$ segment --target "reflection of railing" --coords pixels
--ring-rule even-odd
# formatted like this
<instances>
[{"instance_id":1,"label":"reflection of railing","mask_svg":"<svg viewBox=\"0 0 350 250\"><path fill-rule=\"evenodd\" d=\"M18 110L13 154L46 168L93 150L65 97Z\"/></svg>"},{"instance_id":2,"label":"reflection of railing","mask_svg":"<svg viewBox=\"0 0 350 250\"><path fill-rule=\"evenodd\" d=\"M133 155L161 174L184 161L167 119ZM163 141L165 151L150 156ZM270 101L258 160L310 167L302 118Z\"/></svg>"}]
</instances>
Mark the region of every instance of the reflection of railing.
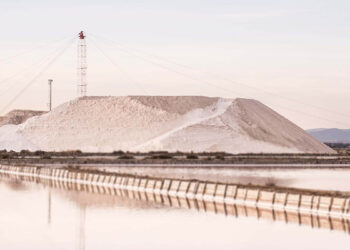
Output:
<instances>
[{"instance_id":1,"label":"reflection of railing","mask_svg":"<svg viewBox=\"0 0 350 250\"><path fill-rule=\"evenodd\" d=\"M201 211L210 211L228 215L253 217L296 223L317 228L327 228L333 230L341 230L350 233L350 201L348 197L325 195L315 192L311 194L295 190L289 192L263 188L197 181L190 181L171 179L159 179L131 176L127 176L105 173L93 173L84 171L35 167L13 167L0 165L0 173L16 176L21 179L32 181L39 181L57 188L120 196L143 201L150 201L174 207L195 209Z\"/></svg>"}]
</instances>

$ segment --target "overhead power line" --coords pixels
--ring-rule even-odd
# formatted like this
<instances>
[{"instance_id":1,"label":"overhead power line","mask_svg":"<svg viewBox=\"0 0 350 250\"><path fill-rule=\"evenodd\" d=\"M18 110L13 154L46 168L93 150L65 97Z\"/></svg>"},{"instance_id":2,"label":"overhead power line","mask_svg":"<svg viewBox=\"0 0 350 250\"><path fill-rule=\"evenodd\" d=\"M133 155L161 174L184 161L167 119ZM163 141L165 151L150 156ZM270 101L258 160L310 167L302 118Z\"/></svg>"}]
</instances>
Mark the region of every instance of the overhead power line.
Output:
<instances>
[{"instance_id":1,"label":"overhead power line","mask_svg":"<svg viewBox=\"0 0 350 250\"><path fill-rule=\"evenodd\" d=\"M204 72L191 66L176 62L174 60L170 60L161 56L152 54L152 53L142 51L142 50L130 47L123 44L118 43L109 39L98 36L92 34L92 36L96 37L102 40L104 40L117 46L121 48L116 48L119 50L129 51L133 55L138 57L137 53L152 57L156 59L185 69L195 71L198 73L207 74L227 82L233 83L233 84L242 86L259 91L259 92L264 93L270 96L272 96L294 103L301 104L317 109L327 112L333 115L335 114L342 117L346 117L350 118L349 114L342 113L338 111L329 109L327 108L312 104L303 102L295 99L271 92L267 90L263 89L247 84L235 81L226 77L208 72Z\"/></svg>"},{"instance_id":2,"label":"overhead power line","mask_svg":"<svg viewBox=\"0 0 350 250\"><path fill-rule=\"evenodd\" d=\"M0 86L3 86L7 84L7 83L11 83L13 82L9 80L12 80L18 77L31 70L35 67L41 67L39 66L45 63L45 61L46 61L52 57L55 53L61 49L61 46L60 48L53 50L50 54L40 58L39 60L35 62L30 64L29 67L27 67L4 79L0 80ZM14 87L13 84L8 88L10 88ZM3 92L5 91L0 91Z\"/></svg>"},{"instance_id":3,"label":"overhead power line","mask_svg":"<svg viewBox=\"0 0 350 250\"><path fill-rule=\"evenodd\" d=\"M192 80L196 81L200 83L203 83L212 87L219 88L226 91L235 92L227 89L217 85L211 83L211 82L195 77L190 74L175 70L170 67L157 62L151 60L142 56L136 54L132 52L130 52L126 50L118 49L122 52L126 54L131 55L156 66L162 68L166 70L186 77ZM235 94L240 94L236 92Z\"/></svg>"},{"instance_id":4,"label":"overhead power line","mask_svg":"<svg viewBox=\"0 0 350 250\"><path fill-rule=\"evenodd\" d=\"M36 82L39 77L53 65L56 61L69 47L73 42L76 39L74 38L70 40L69 41L62 49L61 48L57 55L54 56L48 63L48 64L43 67L39 73L35 75L33 79L32 79L17 93L15 97L10 100L3 108L0 112L1 113L2 113L6 110L23 94L32 84Z\"/></svg>"},{"instance_id":5,"label":"overhead power line","mask_svg":"<svg viewBox=\"0 0 350 250\"><path fill-rule=\"evenodd\" d=\"M140 50L136 49L130 49L130 47L121 45L118 43L109 39L104 38L91 34L90 35L97 39L107 41L118 46L119 47L115 48L124 53L138 58L159 67L180 75L184 76L188 78L204 84L209 85L216 88L236 94L240 94L235 91L213 83L209 81L196 77L192 76L191 74L182 72L183 71L173 69L169 65L165 65L159 62L149 59L148 54L158 59L158 61L165 61L168 63L184 68L199 71L192 67L168 60L163 58L159 56L155 56L149 53L140 52ZM311 104L304 103L290 98L286 97L261 89L257 87L248 85L243 83L239 83L230 79L220 76L213 74L211 75L226 81L239 85L254 89L267 94L273 96L286 100L290 102L301 104L321 110L325 112L338 115L344 117L348 117L350 118L348 114L343 114L336 111L331 110ZM322 120L330 122L334 122L340 124L345 125L350 127L350 125L346 123L339 121L316 116L313 114L309 114L303 111L296 110L289 108L280 105L272 104L272 106L278 107L283 109L305 115L305 116L312 117ZM255 99L253 97L248 97L249 98ZM145 55L139 55L143 53Z\"/></svg>"},{"instance_id":6,"label":"overhead power line","mask_svg":"<svg viewBox=\"0 0 350 250\"><path fill-rule=\"evenodd\" d=\"M46 64L53 56L61 50L61 48L59 48L52 51L49 55L45 55L43 58L42 57L38 63L33 64L29 67L23 71L19 72L17 72L17 74L12 76L11 79L16 78L16 77L21 75L25 72L30 71L28 70L34 68L32 67L40 68ZM14 84L11 80L10 84L11 83L8 87L0 91L0 97L4 96L5 95L10 91L19 85ZM22 82L20 82L19 86L20 85L24 83ZM1 84L3 82L0 82L0 86ZM8 80L10 80L9 77Z\"/></svg>"},{"instance_id":7,"label":"overhead power line","mask_svg":"<svg viewBox=\"0 0 350 250\"><path fill-rule=\"evenodd\" d=\"M99 46L95 40L90 38L90 40L94 46L98 49L103 56L115 67L123 74L128 78L131 83L132 83L142 91L146 93L147 93L147 90L142 87L141 84L136 81L124 70L123 70L121 66L117 63Z\"/></svg>"},{"instance_id":8,"label":"overhead power line","mask_svg":"<svg viewBox=\"0 0 350 250\"><path fill-rule=\"evenodd\" d=\"M2 63L18 57L20 57L26 54L29 54L37 50L44 48L49 47L53 45L64 41L69 39L71 37L65 37L67 38L60 39L53 42L49 42L43 45L40 45L27 50L4 58L0 58L0 62Z\"/></svg>"}]
</instances>

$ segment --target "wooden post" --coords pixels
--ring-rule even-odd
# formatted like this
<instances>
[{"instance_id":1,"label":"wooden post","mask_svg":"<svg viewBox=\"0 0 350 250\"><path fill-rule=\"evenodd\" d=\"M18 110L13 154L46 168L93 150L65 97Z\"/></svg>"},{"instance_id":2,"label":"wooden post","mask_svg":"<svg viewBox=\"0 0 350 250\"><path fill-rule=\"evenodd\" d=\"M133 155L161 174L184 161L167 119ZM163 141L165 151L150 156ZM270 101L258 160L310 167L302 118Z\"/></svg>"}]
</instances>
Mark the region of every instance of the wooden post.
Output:
<instances>
[{"instance_id":1,"label":"wooden post","mask_svg":"<svg viewBox=\"0 0 350 250\"><path fill-rule=\"evenodd\" d=\"M285 221L288 225L289 220L288 219L288 215L285 209L284 211L284 215Z\"/></svg>"},{"instance_id":2,"label":"wooden post","mask_svg":"<svg viewBox=\"0 0 350 250\"><path fill-rule=\"evenodd\" d=\"M167 190L167 194L169 194L172 184L172 179L168 180L170 181L169 186Z\"/></svg>"},{"instance_id":3,"label":"wooden post","mask_svg":"<svg viewBox=\"0 0 350 250\"><path fill-rule=\"evenodd\" d=\"M246 201L248 192L248 189L246 187L245 189L244 202ZM246 203L244 203L244 204L245 204Z\"/></svg>"},{"instance_id":4,"label":"wooden post","mask_svg":"<svg viewBox=\"0 0 350 250\"><path fill-rule=\"evenodd\" d=\"M331 231L333 231L334 228L332 220L330 216L328 218Z\"/></svg>"},{"instance_id":5,"label":"wooden post","mask_svg":"<svg viewBox=\"0 0 350 250\"><path fill-rule=\"evenodd\" d=\"M214 212L216 215L218 211L217 208L215 201L213 201L214 207Z\"/></svg>"},{"instance_id":6,"label":"wooden post","mask_svg":"<svg viewBox=\"0 0 350 250\"><path fill-rule=\"evenodd\" d=\"M236 200L238 193L238 186L235 186L236 190L235 188L235 193L233 198L235 199L233 200Z\"/></svg>"},{"instance_id":7,"label":"wooden post","mask_svg":"<svg viewBox=\"0 0 350 250\"><path fill-rule=\"evenodd\" d=\"M115 187L116 186L117 176L116 174L114 177L114 179L112 185Z\"/></svg>"},{"instance_id":8,"label":"wooden post","mask_svg":"<svg viewBox=\"0 0 350 250\"><path fill-rule=\"evenodd\" d=\"M214 191L213 196L213 200L216 196L217 190L218 185L216 182Z\"/></svg>"},{"instance_id":9,"label":"wooden post","mask_svg":"<svg viewBox=\"0 0 350 250\"><path fill-rule=\"evenodd\" d=\"M189 180L185 193L186 202L188 206L188 208L191 208L191 205L189 201L188 196L189 189L191 185L192 182L190 181Z\"/></svg>"},{"instance_id":10,"label":"wooden post","mask_svg":"<svg viewBox=\"0 0 350 250\"><path fill-rule=\"evenodd\" d=\"M348 199L348 204L347 213L349 213L350 211L350 199ZM349 230L350 232L350 229Z\"/></svg>"},{"instance_id":11,"label":"wooden post","mask_svg":"<svg viewBox=\"0 0 350 250\"><path fill-rule=\"evenodd\" d=\"M228 184L225 184L225 186L223 198L224 203L225 207L225 214L227 215L226 207L225 202L225 201L227 194Z\"/></svg>"},{"instance_id":12,"label":"wooden post","mask_svg":"<svg viewBox=\"0 0 350 250\"><path fill-rule=\"evenodd\" d=\"M188 184L188 185L185 192L186 192L186 197L189 191L189 187L190 188L192 182L190 181Z\"/></svg>"},{"instance_id":13,"label":"wooden post","mask_svg":"<svg viewBox=\"0 0 350 250\"><path fill-rule=\"evenodd\" d=\"M145 190L144 191L146 199L146 201L150 200L148 198L147 190L147 187L149 180L150 179L146 178L145 189L144 187Z\"/></svg>"},{"instance_id":14,"label":"wooden post","mask_svg":"<svg viewBox=\"0 0 350 250\"><path fill-rule=\"evenodd\" d=\"M333 209L332 208L334 201L334 197L331 197L331 198L328 210L329 212Z\"/></svg>"},{"instance_id":15,"label":"wooden post","mask_svg":"<svg viewBox=\"0 0 350 250\"><path fill-rule=\"evenodd\" d=\"M314 220L313 215L314 214L310 213L311 223L311 227L314 228Z\"/></svg>"},{"instance_id":16,"label":"wooden post","mask_svg":"<svg viewBox=\"0 0 350 250\"><path fill-rule=\"evenodd\" d=\"M207 211L206 207L205 198L204 200L204 195L206 191L207 185L207 184L205 181L203 190L202 195L202 202L204 210L205 211Z\"/></svg>"},{"instance_id":17,"label":"wooden post","mask_svg":"<svg viewBox=\"0 0 350 250\"><path fill-rule=\"evenodd\" d=\"M289 193L287 192L285 197L284 206L285 208L287 205L288 201Z\"/></svg>"},{"instance_id":18,"label":"wooden post","mask_svg":"<svg viewBox=\"0 0 350 250\"><path fill-rule=\"evenodd\" d=\"M346 232L347 232L347 230L344 218L341 219L342 227L343 231Z\"/></svg>"},{"instance_id":19,"label":"wooden post","mask_svg":"<svg viewBox=\"0 0 350 250\"><path fill-rule=\"evenodd\" d=\"M248 217L247 207L245 203L243 206L244 208L244 212L246 217Z\"/></svg>"},{"instance_id":20,"label":"wooden post","mask_svg":"<svg viewBox=\"0 0 350 250\"><path fill-rule=\"evenodd\" d=\"M138 200L141 200L141 196L140 189L142 178L139 178L139 181L137 187Z\"/></svg>"},{"instance_id":21,"label":"wooden post","mask_svg":"<svg viewBox=\"0 0 350 250\"><path fill-rule=\"evenodd\" d=\"M320 221L318 213L316 219L317 217L317 226L319 229L321 225Z\"/></svg>"},{"instance_id":22,"label":"wooden post","mask_svg":"<svg viewBox=\"0 0 350 250\"><path fill-rule=\"evenodd\" d=\"M139 178L139 181L137 186L138 190L140 189L141 181L143 179Z\"/></svg>"},{"instance_id":23,"label":"wooden post","mask_svg":"<svg viewBox=\"0 0 350 250\"><path fill-rule=\"evenodd\" d=\"M197 180L194 192L194 197L196 200L196 196L199 188L199 183Z\"/></svg>"},{"instance_id":24,"label":"wooden post","mask_svg":"<svg viewBox=\"0 0 350 250\"><path fill-rule=\"evenodd\" d=\"M236 204L233 204L234 212L235 217L237 218L238 216L238 210Z\"/></svg>"},{"instance_id":25,"label":"wooden post","mask_svg":"<svg viewBox=\"0 0 350 250\"><path fill-rule=\"evenodd\" d=\"M157 181L158 180L154 180L153 188L152 189L154 201L156 201L155 190L156 185Z\"/></svg>"},{"instance_id":26,"label":"wooden post","mask_svg":"<svg viewBox=\"0 0 350 250\"><path fill-rule=\"evenodd\" d=\"M256 206L258 202L259 202L261 193L261 189L258 189L258 192L256 200Z\"/></svg>"},{"instance_id":27,"label":"wooden post","mask_svg":"<svg viewBox=\"0 0 350 250\"><path fill-rule=\"evenodd\" d=\"M178 193L180 189L182 182L182 180L180 180L178 186L176 190L176 196L178 196Z\"/></svg>"},{"instance_id":28,"label":"wooden post","mask_svg":"<svg viewBox=\"0 0 350 250\"><path fill-rule=\"evenodd\" d=\"M321 196L318 196L317 210L317 212L320 208L321 198Z\"/></svg>"},{"instance_id":29,"label":"wooden post","mask_svg":"<svg viewBox=\"0 0 350 250\"><path fill-rule=\"evenodd\" d=\"M150 179L146 178L146 182L144 188L146 191L148 184L149 180Z\"/></svg>"},{"instance_id":30,"label":"wooden post","mask_svg":"<svg viewBox=\"0 0 350 250\"><path fill-rule=\"evenodd\" d=\"M224 201L223 203L225 216L227 216L228 215L226 203Z\"/></svg>"},{"instance_id":31,"label":"wooden post","mask_svg":"<svg viewBox=\"0 0 350 250\"><path fill-rule=\"evenodd\" d=\"M196 197L199 187L199 183L197 180L196 185L194 189L194 204L196 209L199 210L199 208L198 201Z\"/></svg>"},{"instance_id":32,"label":"wooden post","mask_svg":"<svg viewBox=\"0 0 350 250\"><path fill-rule=\"evenodd\" d=\"M276 192L273 193L272 201L272 205L274 205L275 202Z\"/></svg>"},{"instance_id":33,"label":"wooden post","mask_svg":"<svg viewBox=\"0 0 350 250\"><path fill-rule=\"evenodd\" d=\"M164 184L165 180L163 179L162 178L160 189L159 187L160 191L160 195L161 194Z\"/></svg>"},{"instance_id":34,"label":"wooden post","mask_svg":"<svg viewBox=\"0 0 350 250\"><path fill-rule=\"evenodd\" d=\"M202 195L203 197L206 191L207 185L207 184L205 181L203 190Z\"/></svg>"},{"instance_id":35,"label":"wooden post","mask_svg":"<svg viewBox=\"0 0 350 250\"><path fill-rule=\"evenodd\" d=\"M312 211L313 207L314 199L314 195L312 195L311 200L310 208Z\"/></svg>"}]
</instances>

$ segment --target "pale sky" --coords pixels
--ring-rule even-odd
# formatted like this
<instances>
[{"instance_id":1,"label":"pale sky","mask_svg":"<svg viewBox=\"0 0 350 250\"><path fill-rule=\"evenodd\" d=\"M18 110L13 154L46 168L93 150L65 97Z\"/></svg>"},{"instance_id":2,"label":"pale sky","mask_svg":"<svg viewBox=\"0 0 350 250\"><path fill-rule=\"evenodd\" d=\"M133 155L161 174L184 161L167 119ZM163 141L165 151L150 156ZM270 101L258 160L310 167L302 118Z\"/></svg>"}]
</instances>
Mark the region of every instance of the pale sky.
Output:
<instances>
[{"instance_id":1,"label":"pale sky","mask_svg":"<svg viewBox=\"0 0 350 250\"><path fill-rule=\"evenodd\" d=\"M175 1L157 0L142 1L138 0L63 0L59 1L39 0L0 0L0 115L16 108L43 110L47 108L48 93L47 78L54 78L54 107L76 97L76 77L77 45L76 41L47 70L40 74L53 56L58 51L81 30L87 31L88 59L88 95L199 95L253 98L262 102L305 129L324 127L350 128L350 1L346 0L229 0L179 0ZM16 102L8 105L17 96ZM103 53L107 54L110 59L106 58Z\"/></svg>"}]
</instances>

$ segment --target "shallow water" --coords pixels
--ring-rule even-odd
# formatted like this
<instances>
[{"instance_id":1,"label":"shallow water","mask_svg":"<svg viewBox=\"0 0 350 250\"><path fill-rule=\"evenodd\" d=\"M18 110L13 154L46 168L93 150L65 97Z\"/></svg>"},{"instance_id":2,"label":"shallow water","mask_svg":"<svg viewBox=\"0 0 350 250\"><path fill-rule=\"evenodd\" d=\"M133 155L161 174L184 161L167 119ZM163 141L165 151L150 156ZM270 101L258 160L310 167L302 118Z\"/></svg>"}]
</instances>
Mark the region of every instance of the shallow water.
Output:
<instances>
[{"instance_id":1,"label":"shallow water","mask_svg":"<svg viewBox=\"0 0 350 250\"><path fill-rule=\"evenodd\" d=\"M150 167L130 166L100 167L100 169L110 172L115 172L148 176L153 176L163 178L177 178L207 180L215 182L221 182L248 185L246 184L263 185L273 185L281 187L329 191L350 192L350 187L349 183L350 177L350 167L344 168L308 168L307 165L300 165L294 168L288 167L281 167L275 168L267 163L266 165L248 164L244 167L240 168L231 167L221 168L223 165L209 165L205 167L198 165L195 167L181 166L169 166L165 167L164 165Z\"/></svg>"},{"instance_id":2,"label":"shallow water","mask_svg":"<svg viewBox=\"0 0 350 250\"><path fill-rule=\"evenodd\" d=\"M334 221L324 218L318 221L318 225L301 223L311 217L303 215L287 215L283 221L276 219L279 215L269 211L260 211L260 217L247 217L243 215L219 213L217 208L210 209L211 204L207 204L206 212L193 209L179 208L175 203L172 207L150 201L132 199L114 195L81 192L51 188L40 183L31 183L0 176L0 249L153 249L304 249L348 249L350 244L349 221ZM246 215L250 213L245 211Z\"/></svg>"}]
</instances>

